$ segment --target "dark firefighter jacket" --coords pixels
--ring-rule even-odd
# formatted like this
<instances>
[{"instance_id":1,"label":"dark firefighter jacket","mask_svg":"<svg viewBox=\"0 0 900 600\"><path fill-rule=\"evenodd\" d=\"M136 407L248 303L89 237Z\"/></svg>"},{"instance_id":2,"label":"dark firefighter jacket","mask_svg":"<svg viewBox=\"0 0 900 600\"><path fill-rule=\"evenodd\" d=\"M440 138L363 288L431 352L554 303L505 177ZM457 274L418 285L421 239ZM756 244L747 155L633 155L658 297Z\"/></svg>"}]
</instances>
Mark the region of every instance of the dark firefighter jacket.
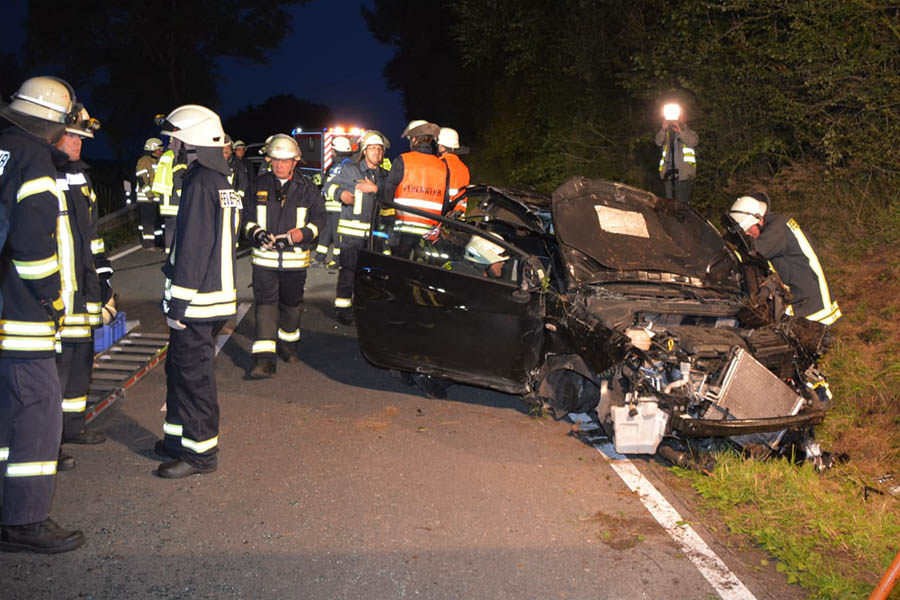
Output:
<instances>
[{"instance_id":1,"label":"dark firefighter jacket","mask_svg":"<svg viewBox=\"0 0 900 600\"><path fill-rule=\"evenodd\" d=\"M68 210L60 227L70 239L75 282L75 288L67 298L64 293L65 313L60 332L63 341L91 342L91 328L101 326L101 291L99 277L95 266L93 248L97 247L99 238L96 231L96 198L91 183L86 174L87 165L80 161L67 163L58 174L57 186L66 196Z\"/></svg>"},{"instance_id":2,"label":"dark firefighter jacket","mask_svg":"<svg viewBox=\"0 0 900 600\"><path fill-rule=\"evenodd\" d=\"M282 270L305 269L310 265L310 252L315 246L315 241L326 222L324 200L318 188L306 177L294 172L293 177L282 185L271 171L257 178L251 190L245 209L244 235L249 239L261 228L274 235L282 234L294 229L301 229L304 239L298 244L283 250L266 250L254 246L251 256L251 264L261 267Z\"/></svg>"},{"instance_id":3,"label":"dark firefighter jacket","mask_svg":"<svg viewBox=\"0 0 900 600\"><path fill-rule=\"evenodd\" d=\"M57 321L65 308L61 296L60 260L56 238L58 216L65 211L66 197L56 188L57 166L67 162L66 155L38 138L15 127L9 127L0 134L0 202L9 222L9 232L0 257L0 293L4 300L3 314L0 320L0 357L42 358L55 357Z\"/></svg>"},{"instance_id":4,"label":"dark firefighter jacket","mask_svg":"<svg viewBox=\"0 0 900 600\"><path fill-rule=\"evenodd\" d=\"M241 201L225 174L229 170L222 157L220 171L201 165L199 159L191 163L185 173L173 247L163 268L166 280L163 310L170 319L187 321L213 321L226 320L236 314L235 247L240 225Z\"/></svg>"},{"instance_id":5,"label":"dark firefighter jacket","mask_svg":"<svg viewBox=\"0 0 900 600\"><path fill-rule=\"evenodd\" d=\"M795 221L784 216L769 212L758 239L754 240L755 249L770 262L784 283L789 287L793 298L792 309L794 315L830 325L840 317L841 313L837 303L832 301L825 276L814 249Z\"/></svg>"},{"instance_id":6,"label":"dark firefighter jacket","mask_svg":"<svg viewBox=\"0 0 900 600\"><path fill-rule=\"evenodd\" d=\"M353 204L341 204L341 213L338 223L337 232L343 236L365 238L369 235L373 213L377 201L378 193L355 193L356 182L366 179L375 183L381 191L384 187L384 183L388 174L380 165L370 170L364 159L359 162L347 162L335 177L333 183L337 188L334 195L338 200L345 191L355 198Z\"/></svg>"}]
</instances>

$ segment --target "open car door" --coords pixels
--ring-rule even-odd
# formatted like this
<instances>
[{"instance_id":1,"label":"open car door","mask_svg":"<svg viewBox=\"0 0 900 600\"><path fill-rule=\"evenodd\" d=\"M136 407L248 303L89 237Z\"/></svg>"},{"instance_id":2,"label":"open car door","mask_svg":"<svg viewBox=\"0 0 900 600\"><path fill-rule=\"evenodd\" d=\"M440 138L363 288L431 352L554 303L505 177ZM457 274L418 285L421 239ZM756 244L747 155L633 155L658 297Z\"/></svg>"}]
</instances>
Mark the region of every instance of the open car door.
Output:
<instances>
[{"instance_id":1,"label":"open car door","mask_svg":"<svg viewBox=\"0 0 900 600\"><path fill-rule=\"evenodd\" d=\"M360 348L370 362L383 367L424 373L513 393L526 393L530 372L538 365L543 341L543 296L540 290L541 268L536 259L487 230L450 219L439 218L440 224L431 234L411 240L405 235L389 234L390 224L381 222L376 209L372 231L377 232L359 256L354 285L354 308ZM406 211L429 217L435 216L414 210ZM397 251L406 247L405 256Z\"/></svg>"}]
</instances>

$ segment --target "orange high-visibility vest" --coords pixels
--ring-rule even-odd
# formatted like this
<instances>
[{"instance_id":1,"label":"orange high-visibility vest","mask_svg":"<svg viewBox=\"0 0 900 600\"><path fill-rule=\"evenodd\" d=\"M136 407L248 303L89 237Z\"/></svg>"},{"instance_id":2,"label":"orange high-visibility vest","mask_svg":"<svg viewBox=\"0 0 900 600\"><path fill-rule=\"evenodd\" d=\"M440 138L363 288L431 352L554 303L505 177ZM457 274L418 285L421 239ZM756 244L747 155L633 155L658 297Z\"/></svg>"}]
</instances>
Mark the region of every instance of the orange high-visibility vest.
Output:
<instances>
[{"instance_id":1,"label":"orange high-visibility vest","mask_svg":"<svg viewBox=\"0 0 900 600\"><path fill-rule=\"evenodd\" d=\"M448 194L451 202L461 195L461 190L470 183L470 176L469 169L457 155L450 152L445 152L440 158L447 166L450 173ZM462 200L456 205L456 210L466 211L466 201Z\"/></svg>"},{"instance_id":2,"label":"orange high-visibility vest","mask_svg":"<svg viewBox=\"0 0 900 600\"><path fill-rule=\"evenodd\" d=\"M395 192L395 204L412 207L438 215L442 213L446 191L447 165L436 156L415 151L402 154L404 169L404 175ZM430 231L438 222L398 210L396 214L395 231L421 235Z\"/></svg>"}]
</instances>

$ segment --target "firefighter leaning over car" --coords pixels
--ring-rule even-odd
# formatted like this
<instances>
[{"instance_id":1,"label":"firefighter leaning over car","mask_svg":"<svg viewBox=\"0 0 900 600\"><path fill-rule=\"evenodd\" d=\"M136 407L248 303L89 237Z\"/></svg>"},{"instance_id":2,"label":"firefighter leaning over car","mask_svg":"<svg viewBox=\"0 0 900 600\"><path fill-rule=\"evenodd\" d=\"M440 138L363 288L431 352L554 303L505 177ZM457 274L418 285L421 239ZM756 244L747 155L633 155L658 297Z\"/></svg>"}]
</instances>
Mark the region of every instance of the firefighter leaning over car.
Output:
<instances>
[{"instance_id":1,"label":"firefighter leaning over car","mask_svg":"<svg viewBox=\"0 0 900 600\"><path fill-rule=\"evenodd\" d=\"M751 247L769 262L792 294L792 302L787 313L826 325L832 324L842 316L837 301L832 300L822 267L811 244L794 219L771 212L770 201L766 194L758 192L737 198L728 213L733 224L751 238Z\"/></svg>"},{"instance_id":2,"label":"firefighter leaning over car","mask_svg":"<svg viewBox=\"0 0 900 600\"><path fill-rule=\"evenodd\" d=\"M433 143L440 130L437 125L421 120L414 120L409 123L402 135L410 140L411 151L402 154L393 162L385 184L384 197L393 199L398 206L408 206L438 215L447 213L449 172L445 163L436 156ZM424 237L438 223L434 220L398 210L394 226L395 235L391 241L392 255L410 259Z\"/></svg>"},{"instance_id":3,"label":"firefighter leaning over car","mask_svg":"<svg viewBox=\"0 0 900 600\"><path fill-rule=\"evenodd\" d=\"M323 199L317 187L307 178L297 174L295 167L301 156L298 144L290 135L276 134L267 143L267 155L271 162L271 170L257 179L248 197L245 209L244 234L254 245L251 255L253 288L256 320L255 339L252 346L254 365L249 375L253 379L272 377L276 371L276 354L289 363L300 362L297 353L304 288L313 250L320 230L325 226L326 218Z\"/></svg>"},{"instance_id":4,"label":"firefighter leaning over car","mask_svg":"<svg viewBox=\"0 0 900 600\"><path fill-rule=\"evenodd\" d=\"M100 278L94 261L94 252L102 242L96 231L96 197L87 174L88 167L81 159L83 139L90 139L100 126L99 121L90 117L86 109L81 108L78 121L68 126L56 146L67 155L68 161L57 174L57 189L65 194L67 211L61 217L56 231L59 256L71 255L68 267L72 269L73 279L70 292L65 289L67 281L66 269L61 270L63 277L65 312L60 329L61 351L55 358L62 395L63 425L62 444L99 444L107 439L103 433L85 429L85 413L93 363L93 329L102 325L101 308L103 301ZM74 469L75 459L60 448L57 470Z\"/></svg>"},{"instance_id":5,"label":"firefighter leaning over car","mask_svg":"<svg viewBox=\"0 0 900 600\"><path fill-rule=\"evenodd\" d=\"M65 530L49 519L62 429L61 394L55 362L58 327L64 313L63 291L70 292L74 285L70 268L74 257L69 246L57 247L58 217L67 211L67 199L56 186L58 168L66 164L68 157L53 146L63 134L67 123L73 124L78 117L73 90L67 83L53 77L36 77L25 80L8 105L0 104L0 116L14 125L0 132L0 204L9 221L8 237L0 255L0 294L4 298L3 318L0 322L0 471L3 475L0 520L0 550L57 553L75 549L85 541L81 531Z\"/></svg>"},{"instance_id":6,"label":"firefighter leaning over car","mask_svg":"<svg viewBox=\"0 0 900 600\"><path fill-rule=\"evenodd\" d=\"M325 266L329 249L331 247L332 257L327 266L331 269L337 266L340 252L337 234L337 229L342 207L340 199L336 194L338 185L334 180L346 164L352 161L353 150L349 139L343 136L334 137L332 144L334 155L333 161L326 175L324 184L322 188L322 194L325 200L325 208L327 215L327 221L326 226L320 234L313 266Z\"/></svg>"},{"instance_id":7,"label":"firefighter leaning over car","mask_svg":"<svg viewBox=\"0 0 900 600\"><path fill-rule=\"evenodd\" d=\"M359 161L347 162L331 183L335 187L334 196L341 201L341 211L337 229L340 251L340 262L335 301L335 317L340 323L348 324L353 323L352 298L354 275L359 252L364 246L371 233L370 228L379 190L384 188L388 173L381 166L385 150L390 145L383 135L375 130L369 130L360 141L361 155Z\"/></svg>"},{"instance_id":8,"label":"firefighter leaning over car","mask_svg":"<svg viewBox=\"0 0 900 600\"><path fill-rule=\"evenodd\" d=\"M454 129L446 127L441 127L437 139L438 156L446 164L449 171L449 183L448 194L450 203L456 202L451 211L459 211L464 214L467 207L464 189L470 182L470 174L468 168L459 157L461 150L458 132Z\"/></svg>"},{"instance_id":9,"label":"firefighter leaning over car","mask_svg":"<svg viewBox=\"0 0 900 600\"><path fill-rule=\"evenodd\" d=\"M157 454L172 459L158 467L157 475L164 478L178 478L215 471L217 466L219 411L215 381L215 338L227 320L236 315L235 248L240 229L241 201L229 182L231 171L223 156L224 134L219 116L208 108L196 105L184 105L172 111L166 118L164 135L178 139L195 152L196 159L190 163L185 173L173 247L162 270L166 278L162 307L169 327L169 344L166 359L166 417L163 427L164 439L156 443L154 450Z\"/></svg>"},{"instance_id":10,"label":"firefighter leaning over car","mask_svg":"<svg viewBox=\"0 0 900 600\"><path fill-rule=\"evenodd\" d=\"M146 249L156 249L157 241L162 242L162 229L159 223L159 202L157 194L152 190L153 183L159 159L162 153L162 141L157 138L149 138L144 145L144 154L138 159L135 170L136 192L139 214L139 228L141 235L142 246Z\"/></svg>"}]
</instances>

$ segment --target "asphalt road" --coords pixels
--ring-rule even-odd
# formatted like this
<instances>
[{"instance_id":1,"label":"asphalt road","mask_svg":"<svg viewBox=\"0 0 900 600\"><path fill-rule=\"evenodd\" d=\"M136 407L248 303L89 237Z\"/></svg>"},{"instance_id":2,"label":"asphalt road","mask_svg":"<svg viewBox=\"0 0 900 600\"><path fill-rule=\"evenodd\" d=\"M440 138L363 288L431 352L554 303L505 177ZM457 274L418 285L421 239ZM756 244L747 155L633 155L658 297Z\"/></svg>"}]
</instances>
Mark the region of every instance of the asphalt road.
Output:
<instances>
[{"instance_id":1,"label":"asphalt road","mask_svg":"<svg viewBox=\"0 0 900 600\"><path fill-rule=\"evenodd\" d=\"M330 317L336 276L320 269L310 271L302 326L301 365L279 364L277 377L266 381L247 381L253 330L253 309L239 324L216 361L221 414L219 471L172 482L152 475L159 462L150 449L161 434L165 388L163 368L157 368L91 425L109 435L108 443L93 447L67 446L78 462L76 470L59 474L52 516L62 525L82 528L88 541L80 550L57 556L0 554L0 599L158 599L163 598L324 599L448 598L705 599L730 596L716 591L595 449L569 435L572 424L530 416L516 397L465 386L451 387L448 400L430 400L367 362L359 353L353 328L336 324ZM651 460L635 462L757 598L803 598L757 552L720 537L723 528L709 529L669 484L663 467ZM118 260L114 282L129 320L140 318L143 331L166 331L157 307L162 288L161 254L140 251ZM240 260L240 301L251 302L248 260Z\"/></svg>"}]
</instances>

